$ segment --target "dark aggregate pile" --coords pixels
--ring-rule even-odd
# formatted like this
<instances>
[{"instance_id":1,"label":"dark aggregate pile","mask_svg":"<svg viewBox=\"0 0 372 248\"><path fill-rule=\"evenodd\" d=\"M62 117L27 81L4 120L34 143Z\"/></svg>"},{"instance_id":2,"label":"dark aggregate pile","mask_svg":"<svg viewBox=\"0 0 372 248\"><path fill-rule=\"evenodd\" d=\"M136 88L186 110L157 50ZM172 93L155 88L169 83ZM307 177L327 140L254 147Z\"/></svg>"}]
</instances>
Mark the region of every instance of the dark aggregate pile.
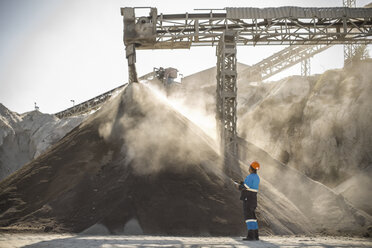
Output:
<instances>
[{"instance_id":1,"label":"dark aggregate pile","mask_svg":"<svg viewBox=\"0 0 372 248\"><path fill-rule=\"evenodd\" d=\"M245 232L238 192L219 168L220 157L209 144L206 137L200 137L202 133L185 118L157 99L143 86L137 84L126 88L124 93L113 100L78 127L74 129L59 142L44 154L1 182L0 187L0 225L4 228L40 231L73 232L80 232L97 223L103 224L113 233L118 233L131 218L137 219L144 233L149 234L192 235L224 235L241 234ZM146 138L147 132L153 132L157 136ZM146 146L138 143L146 141Z\"/></svg>"}]
</instances>

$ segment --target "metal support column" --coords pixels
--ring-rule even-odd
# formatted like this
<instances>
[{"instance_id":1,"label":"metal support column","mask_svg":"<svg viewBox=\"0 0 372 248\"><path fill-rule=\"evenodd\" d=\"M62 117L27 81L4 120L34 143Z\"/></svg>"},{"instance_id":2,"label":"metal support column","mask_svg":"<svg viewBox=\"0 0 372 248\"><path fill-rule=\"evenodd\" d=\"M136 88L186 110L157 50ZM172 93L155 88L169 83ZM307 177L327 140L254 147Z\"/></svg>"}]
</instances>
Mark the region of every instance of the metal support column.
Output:
<instances>
[{"instance_id":1,"label":"metal support column","mask_svg":"<svg viewBox=\"0 0 372 248\"><path fill-rule=\"evenodd\" d=\"M344 45L344 67L352 64L352 62L356 54L357 48L358 50L358 45L356 44L348 44ZM356 0L343 0L343 5L344 7L355 8L356 6Z\"/></svg>"},{"instance_id":2,"label":"metal support column","mask_svg":"<svg viewBox=\"0 0 372 248\"><path fill-rule=\"evenodd\" d=\"M301 76L309 76L310 74L311 65L310 64L310 58L307 58L301 61Z\"/></svg>"},{"instance_id":3,"label":"metal support column","mask_svg":"<svg viewBox=\"0 0 372 248\"><path fill-rule=\"evenodd\" d=\"M343 0L343 5L344 7L355 8L356 6L356 0Z\"/></svg>"},{"instance_id":4,"label":"metal support column","mask_svg":"<svg viewBox=\"0 0 372 248\"><path fill-rule=\"evenodd\" d=\"M354 44L348 44L344 45L344 66L346 66L351 65L354 58L356 54L356 52L358 45Z\"/></svg>"},{"instance_id":5,"label":"metal support column","mask_svg":"<svg viewBox=\"0 0 372 248\"><path fill-rule=\"evenodd\" d=\"M236 41L236 32L228 30L226 30L219 41L216 54L217 56L217 85L216 114L218 137L219 135L221 153L224 158L224 166L227 173L231 175L235 166L234 162L237 156L237 118L236 114L237 102L237 74Z\"/></svg>"}]
</instances>

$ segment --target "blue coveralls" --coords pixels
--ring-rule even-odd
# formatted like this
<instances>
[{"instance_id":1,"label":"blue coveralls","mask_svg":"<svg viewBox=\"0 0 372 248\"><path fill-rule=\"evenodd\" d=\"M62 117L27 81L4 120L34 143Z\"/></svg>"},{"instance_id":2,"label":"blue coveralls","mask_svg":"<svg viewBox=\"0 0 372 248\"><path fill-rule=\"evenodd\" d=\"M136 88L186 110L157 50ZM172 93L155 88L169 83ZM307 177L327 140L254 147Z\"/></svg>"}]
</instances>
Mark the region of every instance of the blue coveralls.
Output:
<instances>
[{"instance_id":1,"label":"blue coveralls","mask_svg":"<svg viewBox=\"0 0 372 248\"><path fill-rule=\"evenodd\" d=\"M242 190L240 199L243 201L243 208L244 216L248 231L251 230L258 230L257 218L256 217L255 210L257 206L257 194L259 187L260 180L259 176L255 173L252 173L246 177L244 181L244 184L240 186L241 191Z\"/></svg>"}]
</instances>

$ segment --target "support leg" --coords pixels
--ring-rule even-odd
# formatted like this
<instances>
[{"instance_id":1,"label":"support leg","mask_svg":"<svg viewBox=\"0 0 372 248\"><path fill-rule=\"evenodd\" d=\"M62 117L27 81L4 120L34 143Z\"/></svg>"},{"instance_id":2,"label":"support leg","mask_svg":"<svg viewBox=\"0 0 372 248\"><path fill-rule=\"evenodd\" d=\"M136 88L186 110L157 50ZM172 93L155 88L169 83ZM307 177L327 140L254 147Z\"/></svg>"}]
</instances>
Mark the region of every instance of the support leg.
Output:
<instances>
[{"instance_id":1,"label":"support leg","mask_svg":"<svg viewBox=\"0 0 372 248\"><path fill-rule=\"evenodd\" d=\"M301 61L301 75L304 76L310 76L310 71L311 67L309 66L311 66L310 62L310 58L307 58Z\"/></svg>"},{"instance_id":2,"label":"support leg","mask_svg":"<svg viewBox=\"0 0 372 248\"><path fill-rule=\"evenodd\" d=\"M225 31L221 38L217 47L217 83L216 116L218 136L220 141L220 145L221 153L224 158L224 164L225 172L232 177L238 167L236 163L237 153L237 132L236 128L237 118L236 114L237 102L236 98L237 96L237 74L236 43L236 32L230 31Z\"/></svg>"}]
</instances>

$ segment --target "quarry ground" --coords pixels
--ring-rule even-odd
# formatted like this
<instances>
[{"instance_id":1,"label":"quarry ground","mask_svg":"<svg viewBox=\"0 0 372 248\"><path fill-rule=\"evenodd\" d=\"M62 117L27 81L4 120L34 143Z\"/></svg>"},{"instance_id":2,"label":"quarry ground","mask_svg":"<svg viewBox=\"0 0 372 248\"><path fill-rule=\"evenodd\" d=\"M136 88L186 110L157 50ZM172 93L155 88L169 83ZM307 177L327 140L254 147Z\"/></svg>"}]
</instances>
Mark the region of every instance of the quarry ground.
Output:
<instances>
[{"instance_id":1,"label":"quarry ground","mask_svg":"<svg viewBox=\"0 0 372 248\"><path fill-rule=\"evenodd\" d=\"M240 237L180 237L158 236L87 236L64 234L14 234L4 233L0 235L0 248L27 247L27 248L46 247L81 247L100 248L123 247L175 247L179 248L194 247L255 247L259 248L300 247L309 247L313 248L320 247L325 247L329 248L334 247L372 247L372 239L347 237L331 237L317 236L313 237L305 236L262 236L260 241L242 241Z\"/></svg>"}]
</instances>

